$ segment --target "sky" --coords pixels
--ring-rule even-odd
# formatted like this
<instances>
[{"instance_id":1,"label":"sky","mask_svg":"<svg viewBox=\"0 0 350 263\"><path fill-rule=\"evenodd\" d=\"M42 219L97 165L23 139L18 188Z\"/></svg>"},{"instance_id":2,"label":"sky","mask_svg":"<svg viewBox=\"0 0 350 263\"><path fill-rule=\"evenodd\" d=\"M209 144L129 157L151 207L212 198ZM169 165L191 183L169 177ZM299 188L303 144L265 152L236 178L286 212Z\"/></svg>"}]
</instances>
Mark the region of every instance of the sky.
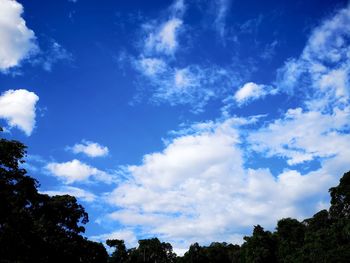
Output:
<instances>
[{"instance_id":1,"label":"sky","mask_svg":"<svg viewBox=\"0 0 350 263\"><path fill-rule=\"evenodd\" d=\"M108 238L124 239L128 248L136 246L138 239L157 237L171 243L179 255L195 242L205 245L213 241L242 243L242 236L251 234L253 226L259 224L272 231L280 218L291 217L302 220L329 206L329 188L338 184L339 178L350 169L350 4L346 1L336 0L285 1L275 0L258 1L248 0L152 0L106 1L86 0L34 1L23 0L0 0L0 124L4 129L3 137L20 140L29 147L24 169L40 182L40 192L51 195L70 194L75 196L90 215L84 236L97 241L104 241Z\"/></svg>"}]
</instances>

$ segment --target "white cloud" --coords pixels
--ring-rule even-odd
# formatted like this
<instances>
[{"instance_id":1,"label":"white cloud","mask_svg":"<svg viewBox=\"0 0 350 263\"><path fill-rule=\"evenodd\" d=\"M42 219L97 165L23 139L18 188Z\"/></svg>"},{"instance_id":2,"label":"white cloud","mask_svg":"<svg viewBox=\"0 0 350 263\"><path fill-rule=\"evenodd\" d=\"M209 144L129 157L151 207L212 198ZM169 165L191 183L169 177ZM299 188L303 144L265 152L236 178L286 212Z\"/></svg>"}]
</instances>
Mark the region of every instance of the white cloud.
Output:
<instances>
[{"instance_id":1,"label":"white cloud","mask_svg":"<svg viewBox=\"0 0 350 263\"><path fill-rule=\"evenodd\" d=\"M71 61L73 58L72 54L70 53L58 43L56 41L52 41L51 45L50 46L44 55L40 58L38 60L39 63L42 64L44 70L49 71L53 70L52 69L53 64L57 63L58 61L62 61L66 60L67 61Z\"/></svg>"},{"instance_id":2,"label":"white cloud","mask_svg":"<svg viewBox=\"0 0 350 263\"><path fill-rule=\"evenodd\" d=\"M82 200L86 202L93 202L96 200L97 196L90 192L80 188L69 186L66 186L62 187L57 190L55 190L41 191L42 194L46 194L51 196L58 195L70 195Z\"/></svg>"},{"instance_id":3,"label":"white cloud","mask_svg":"<svg viewBox=\"0 0 350 263\"><path fill-rule=\"evenodd\" d=\"M349 127L350 119L350 109L347 108L343 110L335 109L333 114L324 114L314 111L303 112L301 108L288 110L283 118L273 122L266 127L250 134L249 140L253 145L254 150L264 153L268 156L280 156L287 159L289 165L299 164L305 162L313 160L317 158L327 158L348 152L347 148L349 145L350 138L348 134L344 134L343 130Z\"/></svg>"},{"instance_id":4,"label":"white cloud","mask_svg":"<svg viewBox=\"0 0 350 263\"><path fill-rule=\"evenodd\" d=\"M16 1L12 0L0 0L0 71L6 72L11 68L20 65L21 60L28 58L39 50L39 49L35 42L36 38L34 32L28 28L27 28L25 20L21 16L23 12L23 6Z\"/></svg>"},{"instance_id":5,"label":"white cloud","mask_svg":"<svg viewBox=\"0 0 350 263\"><path fill-rule=\"evenodd\" d=\"M331 175L320 171L302 175L297 170L287 170L275 177L268 169L257 169L245 168L244 149L240 145L244 137L240 130L241 125L248 125L252 120L232 118L222 122L193 126L192 129L199 128L192 134L184 134L177 137L167 145L163 151L145 155L141 165L129 166L128 180L122 183L111 193L107 197L108 202L116 206L120 209L106 216L105 220L115 220L131 228L140 227L147 233L156 235L175 244L176 248L184 248L191 243L199 240L204 243L214 240L229 241L237 241L237 235L253 225L258 223L271 228L279 218L290 216L301 218L311 215L316 209L319 199L327 194L327 189L334 181Z\"/></svg>"},{"instance_id":6,"label":"white cloud","mask_svg":"<svg viewBox=\"0 0 350 263\"><path fill-rule=\"evenodd\" d=\"M175 53L179 45L178 40L178 35L180 32L183 25L183 21L182 18L186 9L186 7L183 0L176 0L169 8L167 12L168 14L168 18L164 20L165 19L157 19L143 24L144 33L143 44L144 48L143 52L147 55L167 55L173 56Z\"/></svg>"},{"instance_id":7,"label":"white cloud","mask_svg":"<svg viewBox=\"0 0 350 263\"><path fill-rule=\"evenodd\" d=\"M189 105L192 112L197 113L203 111L204 106L212 99L226 96L229 89L239 81L235 70L230 66L223 67L211 64L207 65L194 64L190 63L186 65L177 63L175 55L180 46L179 36L185 32L183 17L186 10L186 6L183 0L178 0L173 2L165 13L165 20L163 15L161 18L148 21L142 25L142 32L140 53L136 58L131 59L131 66L143 75L138 79L141 92L150 96L150 101L154 103L168 103L173 106L176 105ZM224 0L217 3L219 14L218 23L223 27L224 18L230 1Z\"/></svg>"},{"instance_id":8,"label":"white cloud","mask_svg":"<svg viewBox=\"0 0 350 263\"><path fill-rule=\"evenodd\" d=\"M154 61L147 61L148 66L143 68L138 66L137 68L147 79L151 85L152 96L151 100L157 103L162 102L166 102L172 105L181 105L188 104L193 112L201 112L210 99L219 97L226 93L227 91L237 80L235 75L231 69L226 69L213 65L207 67L195 65L191 65L183 68L174 68L162 63L158 60ZM161 68L157 66L161 64Z\"/></svg>"},{"instance_id":9,"label":"white cloud","mask_svg":"<svg viewBox=\"0 0 350 263\"><path fill-rule=\"evenodd\" d=\"M276 86L291 93L295 91L299 93L304 97L308 98L307 105L309 109L322 111L330 102L334 106L339 106L344 103L346 104L350 97L349 88L350 62L350 44L349 40L350 34L350 30L348 26L350 19L350 6L340 10L333 16L326 20L319 26L314 29L302 53L298 59L292 59L286 62L285 66L279 70L279 74ZM315 99L309 100L310 96Z\"/></svg>"},{"instance_id":10,"label":"white cloud","mask_svg":"<svg viewBox=\"0 0 350 263\"><path fill-rule=\"evenodd\" d=\"M100 144L94 142L88 141L83 140L82 143L76 144L72 147L68 147L74 154L83 153L90 157L99 157L108 155L109 149L108 151L108 147L100 145Z\"/></svg>"},{"instance_id":11,"label":"white cloud","mask_svg":"<svg viewBox=\"0 0 350 263\"><path fill-rule=\"evenodd\" d=\"M97 181L101 181L105 183L112 183L113 179L113 176L107 173L96 168L83 163L76 159L62 163L58 163L54 162L47 164L46 169L53 175L59 179L65 181L63 182L67 184L71 184L77 182L88 182L91 177Z\"/></svg>"},{"instance_id":12,"label":"white cloud","mask_svg":"<svg viewBox=\"0 0 350 263\"><path fill-rule=\"evenodd\" d=\"M170 12L173 17L182 17L186 9L186 4L185 6L184 0L177 0L173 2L173 3L170 7Z\"/></svg>"},{"instance_id":13,"label":"white cloud","mask_svg":"<svg viewBox=\"0 0 350 263\"><path fill-rule=\"evenodd\" d=\"M177 37L177 32L183 23L180 19L176 18L172 18L167 21L154 31L150 33L147 38L145 44L146 51L147 53L155 51L155 52L170 55L174 54L178 46Z\"/></svg>"},{"instance_id":14,"label":"white cloud","mask_svg":"<svg viewBox=\"0 0 350 263\"><path fill-rule=\"evenodd\" d=\"M226 20L227 13L230 7L231 1L232 0L216 0L215 4L216 6L216 18L214 24L216 28L217 31L222 38L225 36L226 26L225 20Z\"/></svg>"},{"instance_id":15,"label":"white cloud","mask_svg":"<svg viewBox=\"0 0 350 263\"><path fill-rule=\"evenodd\" d=\"M239 105L245 104L249 102L250 101L256 100L264 97L268 94L275 94L276 92L277 91L272 89L268 86L264 85L260 85L252 82L249 82L245 84L235 93L234 98Z\"/></svg>"},{"instance_id":16,"label":"white cloud","mask_svg":"<svg viewBox=\"0 0 350 263\"><path fill-rule=\"evenodd\" d=\"M145 58L143 57L136 61L136 67L145 75L151 77L155 76L155 75L164 73L167 69L167 66L163 59L155 58Z\"/></svg>"},{"instance_id":17,"label":"white cloud","mask_svg":"<svg viewBox=\"0 0 350 263\"><path fill-rule=\"evenodd\" d=\"M197 87L199 84L201 76L197 74L197 75L192 72L190 68L185 68L181 69L175 69L174 76L174 83L175 87L179 89L193 87Z\"/></svg>"},{"instance_id":18,"label":"white cloud","mask_svg":"<svg viewBox=\"0 0 350 263\"><path fill-rule=\"evenodd\" d=\"M35 112L36 108L35 107L39 97L33 92L28 91L24 89L20 89L18 90L9 90L1 94L0 99L0 118L5 119L10 127L16 127L20 129L25 132L28 137L32 132L35 126L35 119L36 115Z\"/></svg>"},{"instance_id":19,"label":"white cloud","mask_svg":"<svg viewBox=\"0 0 350 263\"><path fill-rule=\"evenodd\" d=\"M327 190L332 186L336 185L340 176L349 169L350 144L349 129L350 118L349 91L349 57L348 32L349 8L338 12L334 17L327 20L313 32L300 58L287 61L285 67L279 71L279 78L275 85L280 89L302 90L303 100L300 107L286 110L280 118L259 122L262 116L250 119L228 117L224 120L198 123L183 131L173 133L174 138L169 140L162 151L145 155L141 164L128 166L126 179L105 197L107 202L116 207L116 211L105 215L102 220L115 220L134 231L158 236L173 243L177 250L186 249L190 243L197 241L207 243L213 240L235 242L254 225L260 224L271 229L275 226L278 219L285 217L294 217L301 219L308 217L325 205L329 199ZM196 92L185 93L216 82L211 81L208 72L199 67L183 67L167 71L167 75L151 79L158 84L157 94L167 98L185 97L184 94L196 97ZM269 86L247 83L234 97L242 103L278 92ZM288 168L274 174L267 167L269 162L263 162L264 158L282 159ZM303 163L308 169L298 170ZM254 157L254 169L251 162Z\"/></svg>"}]
</instances>

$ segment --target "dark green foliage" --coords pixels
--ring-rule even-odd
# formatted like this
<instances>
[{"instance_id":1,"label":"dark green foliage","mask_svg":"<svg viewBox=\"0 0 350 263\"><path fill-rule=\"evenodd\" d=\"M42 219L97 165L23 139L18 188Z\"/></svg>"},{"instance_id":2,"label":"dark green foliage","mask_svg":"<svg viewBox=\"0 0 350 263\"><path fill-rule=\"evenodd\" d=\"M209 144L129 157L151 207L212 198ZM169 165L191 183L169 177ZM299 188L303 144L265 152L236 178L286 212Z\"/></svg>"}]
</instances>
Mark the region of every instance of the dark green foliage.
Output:
<instances>
[{"instance_id":1,"label":"dark green foliage","mask_svg":"<svg viewBox=\"0 0 350 263\"><path fill-rule=\"evenodd\" d=\"M107 240L107 245L115 248L115 250L110 257L108 262L113 263L136 263L140 262L151 263L170 263L175 262L176 256L173 252L171 244L163 242L161 242L156 238L149 239L139 240L139 246L136 248L132 248L127 250L124 244L124 240Z\"/></svg>"},{"instance_id":2,"label":"dark green foliage","mask_svg":"<svg viewBox=\"0 0 350 263\"><path fill-rule=\"evenodd\" d=\"M209 246L200 247L198 243L196 243L190 246L189 251L185 253L184 257L178 259L178 262L203 263L209 262L212 263L225 263L238 262L239 258L239 254L240 248L238 245L234 245L225 243L214 242Z\"/></svg>"},{"instance_id":3,"label":"dark green foliage","mask_svg":"<svg viewBox=\"0 0 350 263\"><path fill-rule=\"evenodd\" d=\"M160 242L158 238L139 240L139 245L137 249L130 250L129 254L130 258L130 262L144 262L149 263L153 262L160 263L167 263L174 262L175 257L176 257L172 250L171 244L169 243Z\"/></svg>"},{"instance_id":4,"label":"dark green foliage","mask_svg":"<svg viewBox=\"0 0 350 263\"><path fill-rule=\"evenodd\" d=\"M286 218L278 221L277 228L275 235L277 243L277 256L279 262L296 262L294 261L302 247L303 247L304 243L305 229L305 225L298 221L297 219Z\"/></svg>"},{"instance_id":5,"label":"dark green foliage","mask_svg":"<svg viewBox=\"0 0 350 263\"><path fill-rule=\"evenodd\" d=\"M273 236L270 231L265 231L260 225L254 226L253 235L250 237L244 237L245 242L242 246L242 251L241 258L242 262L254 262L258 263L265 262L277 262L276 255L276 242Z\"/></svg>"},{"instance_id":6,"label":"dark green foliage","mask_svg":"<svg viewBox=\"0 0 350 263\"><path fill-rule=\"evenodd\" d=\"M128 258L128 253L125 245L123 240L119 240L115 239L113 240L107 240L106 243L108 246L116 248L115 249L115 250L109 258L108 262L111 263L119 263L126 262Z\"/></svg>"},{"instance_id":7,"label":"dark green foliage","mask_svg":"<svg viewBox=\"0 0 350 263\"><path fill-rule=\"evenodd\" d=\"M26 147L21 143L17 141L11 141L4 139L0 139L0 262L97 262L107 262L107 254L105 249L101 244L87 240L79 234L85 231L82 225L88 222L88 216L83 207L79 205L74 197L68 195L51 197L41 194L37 190L38 184L36 180L26 175L26 170L19 168L26 153Z\"/></svg>"},{"instance_id":8,"label":"dark green foliage","mask_svg":"<svg viewBox=\"0 0 350 263\"><path fill-rule=\"evenodd\" d=\"M331 197L331 201L330 214L332 218L337 219L343 218L344 219L349 219L350 217L350 171L346 173L345 173L341 179L339 184L337 187L333 187L329 190Z\"/></svg>"}]
</instances>

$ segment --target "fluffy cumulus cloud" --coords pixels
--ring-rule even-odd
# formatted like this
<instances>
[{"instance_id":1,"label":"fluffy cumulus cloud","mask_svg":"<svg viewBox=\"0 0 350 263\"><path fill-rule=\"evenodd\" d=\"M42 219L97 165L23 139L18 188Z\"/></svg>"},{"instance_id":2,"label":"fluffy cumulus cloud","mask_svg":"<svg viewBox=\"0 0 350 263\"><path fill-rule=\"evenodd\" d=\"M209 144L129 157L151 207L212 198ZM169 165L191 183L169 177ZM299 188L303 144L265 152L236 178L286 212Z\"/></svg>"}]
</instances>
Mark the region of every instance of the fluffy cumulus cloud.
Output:
<instances>
[{"instance_id":1,"label":"fluffy cumulus cloud","mask_svg":"<svg viewBox=\"0 0 350 263\"><path fill-rule=\"evenodd\" d=\"M179 248L188 246L192 242L198 241L207 242L214 240L236 242L241 231L258 223L268 227L273 226L278 218L290 216L301 218L315 211L319 200L313 201L315 197L324 197L327 193L327 188L334 182L329 174L320 172L311 173L304 175L293 169L286 170L275 177L268 169L255 169L245 168L244 149L240 146L244 137L240 131L242 126L250 125L255 119L249 120L233 118L220 122L197 125L192 129L194 133L177 137L161 152L145 155L141 165L128 167L128 180L121 184L107 196L107 201L121 209L106 216L107 220L115 220L129 227L142 227L145 232L151 232L166 240L170 240ZM307 199L305 206L301 205Z\"/></svg>"},{"instance_id":2,"label":"fluffy cumulus cloud","mask_svg":"<svg viewBox=\"0 0 350 263\"><path fill-rule=\"evenodd\" d=\"M277 90L271 89L271 87L264 85L260 85L253 82L249 82L245 84L239 89L238 89L234 95L234 98L238 105L242 105L254 100L265 97L268 94L275 94Z\"/></svg>"},{"instance_id":3,"label":"fluffy cumulus cloud","mask_svg":"<svg viewBox=\"0 0 350 263\"><path fill-rule=\"evenodd\" d=\"M15 0L0 0L0 71L6 71L13 67L18 66L22 60L27 58L38 51L38 47L35 42L36 38L34 32L27 27L25 21L22 17L23 10L23 6Z\"/></svg>"},{"instance_id":4,"label":"fluffy cumulus cloud","mask_svg":"<svg viewBox=\"0 0 350 263\"><path fill-rule=\"evenodd\" d=\"M60 195L69 195L74 196L79 199L86 202L93 202L97 199L96 195L90 192L80 188L69 186L65 186L63 187L62 187L57 190L55 190L41 191L42 194L46 194L51 196Z\"/></svg>"},{"instance_id":5,"label":"fluffy cumulus cloud","mask_svg":"<svg viewBox=\"0 0 350 263\"><path fill-rule=\"evenodd\" d=\"M33 92L28 91L24 89L17 90L9 90L1 94L0 99L0 118L5 119L10 127L17 127L23 131L29 136L32 132L35 126L35 120L36 114L35 112L36 108L36 104L39 99L39 97Z\"/></svg>"},{"instance_id":6,"label":"fluffy cumulus cloud","mask_svg":"<svg viewBox=\"0 0 350 263\"><path fill-rule=\"evenodd\" d=\"M107 183L113 183L113 176L107 173L89 165L82 162L76 159L67 162L59 163L53 162L46 165L46 169L54 176L61 180L67 184L71 184L77 182L89 182L91 178L96 181Z\"/></svg>"},{"instance_id":7,"label":"fluffy cumulus cloud","mask_svg":"<svg viewBox=\"0 0 350 263\"><path fill-rule=\"evenodd\" d=\"M100 145L100 144L94 142L88 141L83 140L82 143L76 144L72 147L68 147L74 154L82 153L90 157L100 157L108 155L109 149L108 151L108 147Z\"/></svg>"}]
</instances>

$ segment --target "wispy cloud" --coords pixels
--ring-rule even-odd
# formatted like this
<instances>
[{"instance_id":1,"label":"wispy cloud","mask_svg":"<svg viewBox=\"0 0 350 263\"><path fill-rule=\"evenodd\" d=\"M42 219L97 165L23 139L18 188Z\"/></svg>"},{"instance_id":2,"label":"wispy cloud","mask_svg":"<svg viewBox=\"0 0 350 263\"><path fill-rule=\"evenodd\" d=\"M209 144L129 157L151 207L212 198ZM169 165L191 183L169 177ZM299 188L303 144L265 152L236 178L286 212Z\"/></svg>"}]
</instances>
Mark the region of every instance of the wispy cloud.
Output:
<instances>
[{"instance_id":1,"label":"wispy cloud","mask_svg":"<svg viewBox=\"0 0 350 263\"><path fill-rule=\"evenodd\" d=\"M150 96L150 101L154 103L168 103L171 105L189 105L192 111L196 113L201 112L210 99L219 97L237 83L237 78L230 67L222 67L215 65L202 65L190 63L184 65L177 62L176 56L176 52L180 46L179 35L183 33L184 22L183 17L186 10L186 6L184 2L179 0L174 2L167 10L167 19L161 18L153 20L143 24L143 28L144 36L141 38L143 42L139 55L131 59L131 64L136 71L141 74L141 78L139 78L140 86L148 86L141 90L142 95ZM224 2L222 8L226 8L229 3Z\"/></svg>"},{"instance_id":2,"label":"wispy cloud","mask_svg":"<svg viewBox=\"0 0 350 263\"><path fill-rule=\"evenodd\" d=\"M90 192L83 189L76 187L68 186L65 186L61 187L57 190L51 190L41 191L42 194L46 194L51 196L58 195L69 195L74 196L79 199L83 201L88 202L90 203L95 201L97 197L96 195Z\"/></svg>"},{"instance_id":3,"label":"wispy cloud","mask_svg":"<svg viewBox=\"0 0 350 263\"><path fill-rule=\"evenodd\" d=\"M261 15L260 15L256 17L248 20L244 22L244 23L240 25L240 29L241 33L248 34L256 34L259 28L259 27L263 20L263 16Z\"/></svg>"},{"instance_id":4,"label":"wispy cloud","mask_svg":"<svg viewBox=\"0 0 350 263\"><path fill-rule=\"evenodd\" d=\"M173 56L179 46L178 41L178 34L181 29L183 22L182 17L185 11L185 5L183 0L176 0L170 7L168 11L168 18L165 20L160 18L143 24L144 34L145 35L143 40L144 50L145 54L150 55L169 55Z\"/></svg>"},{"instance_id":5,"label":"wispy cloud","mask_svg":"<svg viewBox=\"0 0 350 263\"><path fill-rule=\"evenodd\" d=\"M52 41L50 45L47 49L46 52L41 54L41 57L37 58L37 63L41 64L44 70L51 72L49 71L51 71L54 64L63 61L72 61L73 59L73 55L69 52L61 45L55 41Z\"/></svg>"},{"instance_id":6,"label":"wispy cloud","mask_svg":"<svg viewBox=\"0 0 350 263\"><path fill-rule=\"evenodd\" d=\"M313 97L313 100L308 99L307 103L309 108L321 110L328 106L332 101L332 107L341 105L348 102L350 94L349 91L350 59L349 57L350 49L349 41L350 31L347 26L350 18L350 6L339 11L332 17L324 21L321 25L314 29L302 53L299 58L291 59L285 63L284 67L280 69L276 85L280 88L290 93L298 93L307 98Z\"/></svg>"},{"instance_id":7,"label":"wispy cloud","mask_svg":"<svg viewBox=\"0 0 350 263\"><path fill-rule=\"evenodd\" d=\"M169 55L173 55L178 47L177 35L177 31L179 30L183 23L181 19L175 18L171 18L163 24L158 28L157 27L154 31L153 27L151 31L148 35L145 41L145 50L146 54L158 53L163 54Z\"/></svg>"},{"instance_id":8,"label":"wispy cloud","mask_svg":"<svg viewBox=\"0 0 350 263\"><path fill-rule=\"evenodd\" d=\"M231 68L222 68L214 65L208 66L191 65L183 68L172 67L166 64L161 60L149 59L146 64L144 59L136 63L143 65L136 68L147 78L145 79L151 86L152 95L151 100L154 102L159 103L166 102L172 105L189 105L193 112L201 112L208 101L214 98L219 98L229 91L239 81Z\"/></svg>"},{"instance_id":9,"label":"wispy cloud","mask_svg":"<svg viewBox=\"0 0 350 263\"><path fill-rule=\"evenodd\" d=\"M216 16L214 24L216 29L222 39L223 38L225 37L226 27L226 22L227 12L229 11L231 3L231 0L217 0L215 1L216 11Z\"/></svg>"}]
</instances>

